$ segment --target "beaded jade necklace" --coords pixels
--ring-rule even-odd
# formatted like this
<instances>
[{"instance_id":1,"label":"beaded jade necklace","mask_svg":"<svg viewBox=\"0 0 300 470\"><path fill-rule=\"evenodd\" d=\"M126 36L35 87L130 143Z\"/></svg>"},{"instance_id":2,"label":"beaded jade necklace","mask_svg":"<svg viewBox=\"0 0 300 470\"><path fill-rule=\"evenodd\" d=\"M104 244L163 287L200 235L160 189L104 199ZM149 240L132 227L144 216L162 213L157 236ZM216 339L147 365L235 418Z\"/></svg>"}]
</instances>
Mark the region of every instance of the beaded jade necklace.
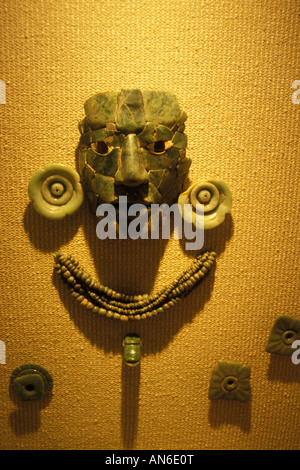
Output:
<instances>
[{"instance_id":1,"label":"beaded jade necklace","mask_svg":"<svg viewBox=\"0 0 300 470\"><path fill-rule=\"evenodd\" d=\"M188 294L206 275L214 264L216 252L206 252L197 256L191 266L180 275L169 285L156 294L128 295L117 292L107 287L102 285L90 275L86 273L76 260L71 256L65 256L61 254L54 255L56 271L67 285L72 296L83 306L87 309L95 313L109 318L118 319L123 321L144 319L163 312L171 307Z\"/></svg>"}]
</instances>

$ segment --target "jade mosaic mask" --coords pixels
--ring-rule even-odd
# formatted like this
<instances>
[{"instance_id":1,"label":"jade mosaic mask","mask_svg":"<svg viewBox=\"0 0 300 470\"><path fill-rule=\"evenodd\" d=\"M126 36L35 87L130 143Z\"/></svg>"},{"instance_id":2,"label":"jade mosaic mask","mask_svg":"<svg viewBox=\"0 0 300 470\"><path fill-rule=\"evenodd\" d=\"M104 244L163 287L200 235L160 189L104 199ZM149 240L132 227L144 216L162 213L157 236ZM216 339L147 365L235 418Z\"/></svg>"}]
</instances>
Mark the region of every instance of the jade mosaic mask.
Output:
<instances>
[{"instance_id":1,"label":"jade mosaic mask","mask_svg":"<svg viewBox=\"0 0 300 470\"><path fill-rule=\"evenodd\" d=\"M180 109L176 96L170 92L152 91L141 91L136 89L122 90L118 93L112 92L100 93L87 100L84 106L86 116L79 125L81 135L77 155L79 172L91 210L95 213L97 206L102 203L110 203L117 206L119 197L126 196L128 204L139 203L146 205L166 203L170 205L175 202L182 189L183 183L192 161L186 157L187 138L184 133L185 123L187 117L186 113Z\"/></svg>"}]
</instances>

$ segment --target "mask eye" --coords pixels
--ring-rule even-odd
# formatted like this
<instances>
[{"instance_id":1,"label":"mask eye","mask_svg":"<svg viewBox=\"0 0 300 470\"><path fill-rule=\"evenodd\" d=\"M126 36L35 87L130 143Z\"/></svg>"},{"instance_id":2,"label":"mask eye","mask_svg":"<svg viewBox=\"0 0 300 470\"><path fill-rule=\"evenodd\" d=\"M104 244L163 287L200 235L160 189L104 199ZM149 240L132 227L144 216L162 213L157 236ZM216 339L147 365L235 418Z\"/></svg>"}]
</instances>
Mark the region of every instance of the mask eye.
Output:
<instances>
[{"instance_id":1,"label":"mask eye","mask_svg":"<svg viewBox=\"0 0 300 470\"><path fill-rule=\"evenodd\" d=\"M163 153L172 146L172 142L168 141L156 141L158 142L153 142L148 145L147 147L151 152L156 153Z\"/></svg>"},{"instance_id":2,"label":"mask eye","mask_svg":"<svg viewBox=\"0 0 300 470\"><path fill-rule=\"evenodd\" d=\"M108 146L105 141L101 141L97 142L93 142L91 145L92 148L96 153L104 155L107 154L110 150Z\"/></svg>"}]
</instances>

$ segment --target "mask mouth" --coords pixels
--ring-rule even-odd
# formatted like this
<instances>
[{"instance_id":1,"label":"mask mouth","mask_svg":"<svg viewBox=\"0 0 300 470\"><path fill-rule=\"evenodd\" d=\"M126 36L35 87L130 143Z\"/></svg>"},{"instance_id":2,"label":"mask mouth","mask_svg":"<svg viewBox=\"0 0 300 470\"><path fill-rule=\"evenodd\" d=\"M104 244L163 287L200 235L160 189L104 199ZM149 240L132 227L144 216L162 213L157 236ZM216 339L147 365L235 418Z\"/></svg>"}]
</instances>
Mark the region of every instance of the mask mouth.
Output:
<instances>
[{"instance_id":1,"label":"mask mouth","mask_svg":"<svg viewBox=\"0 0 300 470\"><path fill-rule=\"evenodd\" d=\"M139 199L132 199L127 197L127 201L121 200L114 201L113 205L114 205L117 215L117 219L120 223L120 221L126 219L129 224L132 220L141 215L144 214L144 216L148 218L151 212L151 204L140 197ZM138 210L133 210L132 214L130 214L130 208L137 204L141 204L142 206L141 210L138 208L133 208Z\"/></svg>"},{"instance_id":2,"label":"mask mouth","mask_svg":"<svg viewBox=\"0 0 300 470\"><path fill-rule=\"evenodd\" d=\"M114 205L116 209L119 209L119 206L124 207L130 207L134 205L135 204L141 204L147 207L149 207L151 204L143 199L142 198L138 199L132 200L128 198L124 201L120 201L119 197L118 199L114 200L112 204Z\"/></svg>"},{"instance_id":3,"label":"mask mouth","mask_svg":"<svg viewBox=\"0 0 300 470\"><path fill-rule=\"evenodd\" d=\"M120 218L124 217L130 221L143 213L145 216L145 214L149 215L151 212L151 206L150 204L140 200L141 201L134 201L133 203L129 203L127 202L126 204L117 202L113 204L116 210L116 212L118 220L120 220ZM135 213L131 215L128 213L130 212L130 208L134 206L136 204L140 204L143 206L141 211L139 209L132 211Z\"/></svg>"},{"instance_id":4,"label":"mask mouth","mask_svg":"<svg viewBox=\"0 0 300 470\"><path fill-rule=\"evenodd\" d=\"M137 204L142 204L148 207L150 204L148 200L148 184L144 184L134 188L130 188L123 186L119 186L119 187L115 185L115 194L116 198L113 202L114 206L118 209L121 201L121 207L127 205L128 207ZM120 197L123 199L120 201ZM126 197L126 200L123 198Z\"/></svg>"}]
</instances>

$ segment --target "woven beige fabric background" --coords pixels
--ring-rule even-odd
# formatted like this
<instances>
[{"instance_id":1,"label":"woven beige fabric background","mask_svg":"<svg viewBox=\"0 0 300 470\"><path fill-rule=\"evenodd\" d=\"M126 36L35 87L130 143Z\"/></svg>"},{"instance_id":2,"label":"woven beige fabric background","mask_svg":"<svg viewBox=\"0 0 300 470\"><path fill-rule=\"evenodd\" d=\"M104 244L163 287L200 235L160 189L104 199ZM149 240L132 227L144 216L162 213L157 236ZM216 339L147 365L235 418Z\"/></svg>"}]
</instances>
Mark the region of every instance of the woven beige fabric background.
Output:
<instances>
[{"instance_id":1,"label":"woven beige fabric background","mask_svg":"<svg viewBox=\"0 0 300 470\"><path fill-rule=\"evenodd\" d=\"M7 103L0 106L1 118L1 322L0 339L6 342L7 363L0 366L1 405L0 448L6 449L299 449L299 394L300 368L285 357L272 357L263 350L274 320L281 313L299 318L299 106L292 103L292 82L299 78L299 31L300 3L296 0L226 0L222 1L98 0L2 0L0 21L1 37L1 79L6 82ZM57 161L75 167L75 152L79 136L76 123L83 117L83 102L96 92L132 88L174 91L187 115L188 154L193 160L190 175L191 183L210 176L223 178L232 190L234 203L231 214L221 226L206 235L205 246L218 252L216 270L176 307L161 316L130 325L103 319L87 313L74 302L53 275L52 252L59 250L74 256L106 285L129 293L157 291L188 266L194 253L186 252L180 241L99 241L95 232L96 223L86 204L69 220L50 222L37 215L28 200L27 187L30 177L38 168ZM208 401L208 388L212 369L220 358L251 365L252 398L248 404ZM26 362L36 362L53 373L54 390L47 406L32 404L18 405L8 391L9 377L14 368ZM127 332L140 333L143 343L143 355L140 370L122 366L122 339Z\"/></svg>"}]
</instances>

